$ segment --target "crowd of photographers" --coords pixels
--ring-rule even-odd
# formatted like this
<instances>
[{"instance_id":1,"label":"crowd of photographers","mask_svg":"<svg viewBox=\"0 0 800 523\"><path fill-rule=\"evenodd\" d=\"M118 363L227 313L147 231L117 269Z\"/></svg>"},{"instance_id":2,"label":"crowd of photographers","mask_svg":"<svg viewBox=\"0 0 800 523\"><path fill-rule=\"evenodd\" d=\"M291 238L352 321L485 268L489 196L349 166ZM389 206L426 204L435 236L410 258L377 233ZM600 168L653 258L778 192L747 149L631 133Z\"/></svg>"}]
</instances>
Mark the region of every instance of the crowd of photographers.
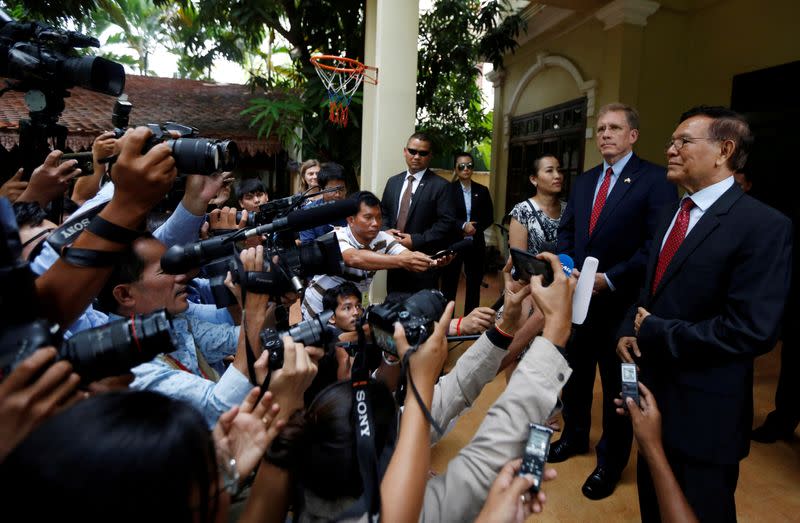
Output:
<instances>
[{"instance_id":1,"label":"crowd of photographers","mask_svg":"<svg viewBox=\"0 0 800 523\"><path fill-rule=\"evenodd\" d=\"M316 164L318 185L287 199L271 202L259 181L244 181L235 189L241 212L225 205L230 198L230 172L187 176L184 198L164 221L150 212L169 191L177 175L175 153L165 143L145 148L153 130L140 127L117 139L104 134L94 144L95 159L114 154L112 167L96 162L97 173L76 183L70 195L83 205L60 226L47 219L43 208L64 194L77 171L73 161L59 162L60 151L52 152L27 183L13 179L3 186L3 343L0 394L0 484L18 509L34 520L65 514L88 520L209 520L237 513L240 521L284 521L290 510L299 521L358 520L377 513L387 520L517 521L543 508L544 492L531 495L533 482L555 477L549 468L538 478L519 473L530 421L547 421L571 372L562 352L571 328L571 298L576 279L565 276L555 255L541 255L553 267L554 281L545 287L538 276L529 284L512 280L507 264L502 316L480 306L460 319L437 290L391 296L365 313L361 302L376 269L435 270L440 263L398 244L381 229L380 199L362 190L345 199L340 168ZM446 473L429 478L430 449L500 371L518 359L505 391L491 407L472 441L449 463ZM447 373L442 375L450 335L482 334ZM523 299L530 296L546 320L537 339L514 339L532 319L521 313ZM657 409L645 392L641 410L634 413L634 422L650 432L658 456ZM287 310L302 297L304 321L289 327ZM38 502L43 491L50 492L48 504Z\"/></svg>"}]
</instances>

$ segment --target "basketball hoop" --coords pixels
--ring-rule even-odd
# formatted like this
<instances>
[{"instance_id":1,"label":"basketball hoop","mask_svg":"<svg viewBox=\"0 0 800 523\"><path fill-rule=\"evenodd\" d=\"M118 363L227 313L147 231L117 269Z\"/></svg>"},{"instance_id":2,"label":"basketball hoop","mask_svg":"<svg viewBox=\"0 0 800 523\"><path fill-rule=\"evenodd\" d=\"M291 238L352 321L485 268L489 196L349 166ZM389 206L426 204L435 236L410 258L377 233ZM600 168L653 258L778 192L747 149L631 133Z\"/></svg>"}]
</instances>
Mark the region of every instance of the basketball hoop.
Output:
<instances>
[{"instance_id":1,"label":"basketball hoop","mask_svg":"<svg viewBox=\"0 0 800 523\"><path fill-rule=\"evenodd\" d=\"M329 121L342 127L347 127L349 112L349 107L352 97L363 81L377 86L377 81L378 68L367 66L356 60L350 58L330 55L317 55L310 58L319 77L326 89L329 101ZM367 70L375 71L374 77L367 75Z\"/></svg>"}]
</instances>

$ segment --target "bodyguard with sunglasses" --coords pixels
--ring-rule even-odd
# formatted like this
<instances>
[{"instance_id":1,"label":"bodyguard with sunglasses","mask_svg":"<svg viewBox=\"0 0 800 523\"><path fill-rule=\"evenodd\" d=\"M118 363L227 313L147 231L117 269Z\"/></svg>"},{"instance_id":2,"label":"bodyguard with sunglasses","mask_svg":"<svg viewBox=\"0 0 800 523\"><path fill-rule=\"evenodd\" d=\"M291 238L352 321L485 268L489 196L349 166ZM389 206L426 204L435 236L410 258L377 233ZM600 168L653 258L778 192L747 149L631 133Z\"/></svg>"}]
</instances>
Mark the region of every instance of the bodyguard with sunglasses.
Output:
<instances>
[{"instance_id":1,"label":"bodyguard with sunglasses","mask_svg":"<svg viewBox=\"0 0 800 523\"><path fill-rule=\"evenodd\" d=\"M448 300L455 300L456 293L463 263L466 280L466 290L464 306L464 315L480 305L480 287L484 273L485 247L484 231L493 223L493 204L487 187L472 180L474 165L473 156L467 152L456 153L454 171L455 179L449 186L460 234L460 239L472 239L471 247L460 252L454 261L443 269L443 292Z\"/></svg>"},{"instance_id":2,"label":"bodyguard with sunglasses","mask_svg":"<svg viewBox=\"0 0 800 523\"><path fill-rule=\"evenodd\" d=\"M433 254L451 244L457 227L454 208L448 183L428 168L432 157L432 142L429 136L421 131L410 136L403 151L408 171L394 175L388 180L381 199L384 227L407 249ZM387 292L415 292L419 290L438 288L438 273L429 271L413 273L399 269L389 271L387 281Z\"/></svg>"}]
</instances>

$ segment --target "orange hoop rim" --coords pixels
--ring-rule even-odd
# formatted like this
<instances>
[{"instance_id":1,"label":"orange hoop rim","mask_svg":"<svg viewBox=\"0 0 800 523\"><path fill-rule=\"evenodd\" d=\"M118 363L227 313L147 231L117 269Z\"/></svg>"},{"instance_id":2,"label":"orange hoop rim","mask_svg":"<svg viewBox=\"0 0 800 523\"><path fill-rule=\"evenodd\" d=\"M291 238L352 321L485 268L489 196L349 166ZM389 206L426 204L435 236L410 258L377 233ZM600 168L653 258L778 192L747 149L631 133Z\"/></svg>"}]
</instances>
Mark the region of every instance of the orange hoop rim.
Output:
<instances>
[{"instance_id":1,"label":"orange hoop rim","mask_svg":"<svg viewBox=\"0 0 800 523\"><path fill-rule=\"evenodd\" d=\"M310 58L310 60L315 66L330 70L337 72L355 73L356 72L360 73L369 68L373 69L358 61L351 58L332 55L315 55ZM337 60L345 62L353 66L353 68L332 66L320 62L320 60Z\"/></svg>"}]
</instances>

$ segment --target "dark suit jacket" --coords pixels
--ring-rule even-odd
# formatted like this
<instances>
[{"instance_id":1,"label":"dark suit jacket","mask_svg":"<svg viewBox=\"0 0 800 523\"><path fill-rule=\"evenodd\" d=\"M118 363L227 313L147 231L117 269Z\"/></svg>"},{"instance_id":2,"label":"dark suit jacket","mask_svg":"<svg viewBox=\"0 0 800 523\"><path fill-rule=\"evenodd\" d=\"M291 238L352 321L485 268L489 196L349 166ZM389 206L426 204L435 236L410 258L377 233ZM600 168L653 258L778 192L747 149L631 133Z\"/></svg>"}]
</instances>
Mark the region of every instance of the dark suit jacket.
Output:
<instances>
[{"instance_id":1,"label":"dark suit jacket","mask_svg":"<svg viewBox=\"0 0 800 523\"><path fill-rule=\"evenodd\" d=\"M776 341L790 282L791 246L791 222L782 214L747 195L735 184L709 208L691 230L672 259L653 296L650 291L661 244L678 206L672 204L662 214L648 262L645 282L637 305L645 307L652 315L643 322L637 340L642 353L640 380L651 389L662 413L664 445L693 459L719 464L733 464L748 454L752 412L753 358L772 349ZM633 336L634 305L628 313L620 329L620 335Z\"/></svg>"},{"instance_id":2,"label":"dark suit jacket","mask_svg":"<svg viewBox=\"0 0 800 523\"><path fill-rule=\"evenodd\" d=\"M432 254L449 245L453 237L455 222L454 208L448 183L429 169L425 173L414 192L405 229L412 236L412 249ZM395 228L402 188L407 174L404 172L390 177L383 192L382 200L383 227L388 229Z\"/></svg>"},{"instance_id":3,"label":"dark suit jacket","mask_svg":"<svg viewBox=\"0 0 800 523\"><path fill-rule=\"evenodd\" d=\"M472 200L470 221L476 222L475 226L477 230L473 238L475 248L485 248L485 243L484 232L488 227L492 225L494 217L493 205L489 191L487 187L481 184L471 181L471 196ZM457 229L462 230L461 227L467 220L466 208L464 203L463 190L459 179L450 183L451 198L454 205L455 213L455 224ZM457 234L454 240L458 241L463 238L463 234Z\"/></svg>"},{"instance_id":4,"label":"dark suit jacket","mask_svg":"<svg viewBox=\"0 0 800 523\"><path fill-rule=\"evenodd\" d=\"M643 279L648 252L655 229L660 210L668 203L677 201L677 190L666 178L666 172L664 168L639 158L634 154L629 160L609 194L591 237L588 232L595 188L602 171L602 163L577 177L560 222L558 233L558 252L568 254L573 258L576 268L581 268L586 257L593 256L599 260L598 272L605 272L617 290L612 293L596 296L591 305L609 305L608 300L622 304L623 312L635 299Z\"/></svg>"}]
</instances>

